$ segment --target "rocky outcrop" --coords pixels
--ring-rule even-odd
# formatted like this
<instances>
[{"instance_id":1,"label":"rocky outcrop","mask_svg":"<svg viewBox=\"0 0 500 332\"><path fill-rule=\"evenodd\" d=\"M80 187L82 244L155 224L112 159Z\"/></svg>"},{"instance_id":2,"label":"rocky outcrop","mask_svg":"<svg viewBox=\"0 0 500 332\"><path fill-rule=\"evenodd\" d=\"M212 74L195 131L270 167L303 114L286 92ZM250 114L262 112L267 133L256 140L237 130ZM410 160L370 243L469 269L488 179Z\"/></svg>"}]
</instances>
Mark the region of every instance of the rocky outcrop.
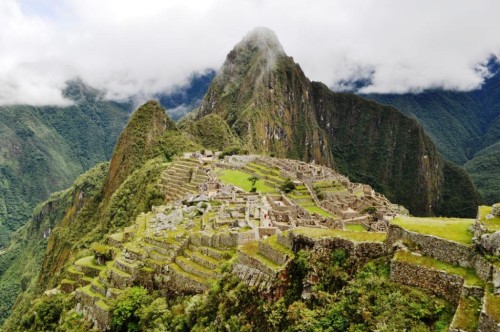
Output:
<instances>
[{"instance_id":1,"label":"rocky outcrop","mask_svg":"<svg viewBox=\"0 0 500 332\"><path fill-rule=\"evenodd\" d=\"M480 237L479 241L479 245L488 253L494 255L500 256L500 231L490 234L484 234Z\"/></svg>"}]
</instances>

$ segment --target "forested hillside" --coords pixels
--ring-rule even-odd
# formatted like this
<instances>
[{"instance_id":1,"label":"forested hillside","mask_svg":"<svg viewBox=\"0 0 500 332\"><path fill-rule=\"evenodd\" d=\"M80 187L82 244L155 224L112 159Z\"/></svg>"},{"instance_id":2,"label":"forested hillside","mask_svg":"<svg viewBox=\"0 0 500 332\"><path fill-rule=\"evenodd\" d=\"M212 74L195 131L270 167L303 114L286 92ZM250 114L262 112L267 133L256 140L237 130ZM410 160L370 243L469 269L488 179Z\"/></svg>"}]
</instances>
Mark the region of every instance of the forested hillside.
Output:
<instances>
[{"instance_id":1,"label":"forested hillside","mask_svg":"<svg viewBox=\"0 0 500 332\"><path fill-rule=\"evenodd\" d=\"M472 178L486 203L492 204L500 200L500 150L497 145L500 140L500 76L497 59L493 59L490 64L489 69L496 74L486 80L480 89L467 92L461 92L438 90L431 90L416 94L373 94L364 96L380 103L394 106L406 114L417 119L423 126L436 144L440 152L448 159L458 164L463 165Z\"/></svg>"}]
</instances>

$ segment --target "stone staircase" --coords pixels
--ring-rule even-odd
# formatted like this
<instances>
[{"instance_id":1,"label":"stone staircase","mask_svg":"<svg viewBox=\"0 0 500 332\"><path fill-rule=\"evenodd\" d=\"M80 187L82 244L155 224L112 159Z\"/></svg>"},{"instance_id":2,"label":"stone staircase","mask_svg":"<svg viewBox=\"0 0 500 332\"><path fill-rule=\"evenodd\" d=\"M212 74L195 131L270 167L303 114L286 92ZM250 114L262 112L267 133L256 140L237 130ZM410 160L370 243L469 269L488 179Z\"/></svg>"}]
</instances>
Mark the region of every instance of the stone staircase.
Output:
<instances>
[{"instance_id":1,"label":"stone staircase","mask_svg":"<svg viewBox=\"0 0 500 332\"><path fill-rule=\"evenodd\" d=\"M279 278L280 273L285 269L287 264L293 257L293 253L289 248L278 242L276 234L264 240L251 242L241 246L238 250L238 261L234 268L233 272L237 274L240 279L251 286L257 287L262 290L269 290L274 286Z\"/></svg>"},{"instance_id":2,"label":"stone staircase","mask_svg":"<svg viewBox=\"0 0 500 332\"><path fill-rule=\"evenodd\" d=\"M173 262L169 265L168 269L172 281L178 289L188 292L201 292L209 288L216 279L221 277L221 266L230 259L233 255L230 249L218 249L210 247L198 246L191 243L188 247L184 249L181 255L176 256Z\"/></svg>"},{"instance_id":3,"label":"stone staircase","mask_svg":"<svg viewBox=\"0 0 500 332\"><path fill-rule=\"evenodd\" d=\"M166 201L174 201L182 198L187 194L197 192L199 185L209 180L208 176L204 170L200 168L200 163L195 159L179 159L181 160L174 161L161 175L158 186L165 195Z\"/></svg>"},{"instance_id":4,"label":"stone staircase","mask_svg":"<svg viewBox=\"0 0 500 332\"><path fill-rule=\"evenodd\" d=\"M102 277L106 275L107 266L99 265L95 262L94 255L79 259L67 269L67 278L62 280L60 286L61 291L68 293L74 292L78 303L78 309L86 315L94 324L99 330L104 330L110 328L109 305L109 299L107 296L107 285L103 282Z\"/></svg>"}]
</instances>

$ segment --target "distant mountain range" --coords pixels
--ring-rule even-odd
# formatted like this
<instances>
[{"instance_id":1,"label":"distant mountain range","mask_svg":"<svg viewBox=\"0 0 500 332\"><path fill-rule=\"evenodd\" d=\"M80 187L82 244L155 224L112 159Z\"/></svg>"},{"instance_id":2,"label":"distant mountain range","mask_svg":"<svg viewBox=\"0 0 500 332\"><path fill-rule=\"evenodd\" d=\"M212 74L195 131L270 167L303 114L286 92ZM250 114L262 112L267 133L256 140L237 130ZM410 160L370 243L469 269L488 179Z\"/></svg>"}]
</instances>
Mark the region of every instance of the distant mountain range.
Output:
<instances>
[{"instance_id":1,"label":"distant mountain range","mask_svg":"<svg viewBox=\"0 0 500 332\"><path fill-rule=\"evenodd\" d=\"M78 79L68 83L63 95L75 103L70 107L37 107L26 105L0 106L0 192L0 250L8 246L10 234L28 221L35 205L48 198L51 193L68 187L81 174L96 164L110 159L118 136L125 126L134 107L132 102L115 102L103 99L103 93L88 86ZM194 74L188 83L171 93L163 93L156 96L173 119L177 120L197 107L215 74L214 70L200 74Z\"/></svg>"},{"instance_id":2,"label":"distant mountain range","mask_svg":"<svg viewBox=\"0 0 500 332\"><path fill-rule=\"evenodd\" d=\"M406 114L418 120L433 140L441 153L448 159L464 167L471 176L481 194L484 201L490 204L500 201L500 66L497 58L491 60L489 68L493 75L485 80L480 89L467 92L432 90L416 94L372 94L363 96L383 104L394 106Z\"/></svg>"}]
</instances>

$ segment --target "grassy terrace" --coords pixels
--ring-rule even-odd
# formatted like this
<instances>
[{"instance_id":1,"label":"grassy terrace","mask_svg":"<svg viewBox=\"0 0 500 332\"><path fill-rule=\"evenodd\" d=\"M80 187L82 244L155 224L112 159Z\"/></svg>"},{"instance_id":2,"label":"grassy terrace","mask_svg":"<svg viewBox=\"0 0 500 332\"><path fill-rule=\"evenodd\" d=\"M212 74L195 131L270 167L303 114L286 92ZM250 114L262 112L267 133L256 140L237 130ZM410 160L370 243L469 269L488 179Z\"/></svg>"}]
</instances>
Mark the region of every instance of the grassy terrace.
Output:
<instances>
[{"instance_id":1,"label":"grassy terrace","mask_svg":"<svg viewBox=\"0 0 500 332\"><path fill-rule=\"evenodd\" d=\"M253 172L259 176L264 178L264 177L275 183L280 183L284 182L284 179L279 176L279 170L275 169L272 169L266 166L254 163L250 163L246 166L251 169L252 169Z\"/></svg>"},{"instance_id":2,"label":"grassy terrace","mask_svg":"<svg viewBox=\"0 0 500 332\"><path fill-rule=\"evenodd\" d=\"M225 184L231 184L235 186L239 187L248 192L250 192L251 188L251 183L248 179L251 175L242 171L238 170L230 170L226 169L219 172L218 178ZM256 187L258 192L265 193L270 193L277 192L276 189L265 185L263 179L256 182Z\"/></svg>"},{"instance_id":3,"label":"grassy terrace","mask_svg":"<svg viewBox=\"0 0 500 332\"><path fill-rule=\"evenodd\" d=\"M342 192L347 191L347 189L339 183L337 183L334 181L327 181L323 180L321 181L317 181L313 183L313 188L318 190L321 192Z\"/></svg>"},{"instance_id":4,"label":"grassy terrace","mask_svg":"<svg viewBox=\"0 0 500 332\"><path fill-rule=\"evenodd\" d=\"M169 264L169 267L176 271L178 273L188 278L196 281L202 284L208 285L209 284L214 282L214 280L210 279L202 278L199 276L188 272L184 270L175 263L171 263L173 264Z\"/></svg>"},{"instance_id":5,"label":"grassy terrace","mask_svg":"<svg viewBox=\"0 0 500 332\"><path fill-rule=\"evenodd\" d=\"M84 257L78 260L74 263L75 265L84 266L85 266L101 270L106 269L106 266L96 264L95 261L94 256L86 256L88 257Z\"/></svg>"},{"instance_id":6,"label":"grassy terrace","mask_svg":"<svg viewBox=\"0 0 500 332\"><path fill-rule=\"evenodd\" d=\"M456 313L456 318L452 327L453 328L465 331L476 331L478 326L479 313L481 306L481 302L477 299L472 297L464 298L462 297L459 302Z\"/></svg>"},{"instance_id":7,"label":"grassy terrace","mask_svg":"<svg viewBox=\"0 0 500 332\"><path fill-rule=\"evenodd\" d=\"M344 225L346 230L352 231L367 232L367 230L360 224L346 224Z\"/></svg>"},{"instance_id":8,"label":"grassy terrace","mask_svg":"<svg viewBox=\"0 0 500 332\"><path fill-rule=\"evenodd\" d=\"M486 311L490 316L494 318L496 322L500 322L500 295L494 295L491 290L489 284L489 287L487 287L486 294Z\"/></svg>"},{"instance_id":9,"label":"grassy terrace","mask_svg":"<svg viewBox=\"0 0 500 332\"><path fill-rule=\"evenodd\" d=\"M314 205L315 206L303 206L307 211L311 213L315 213L321 216L330 218L335 219L336 217L336 216Z\"/></svg>"},{"instance_id":10,"label":"grassy terrace","mask_svg":"<svg viewBox=\"0 0 500 332\"><path fill-rule=\"evenodd\" d=\"M492 209L492 206L480 206L479 209L479 218L480 222L484 224L487 228L488 230L493 232L495 231L499 231L500 229L500 217L495 217L489 220L486 219L486 216L491 213Z\"/></svg>"},{"instance_id":11,"label":"grassy terrace","mask_svg":"<svg viewBox=\"0 0 500 332\"><path fill-rule=\"evenodd\" d=\"M105 298L102 294L94 292L91 288L91 286L90 284L83 287L80 287L79 290L84 293L90 296L95 298L96 297L102 299L100 300L104 300Z\"/></svg>"},{"instance_id":12,"label":"grassy terrace","mask_svg":"<svg viewBox=\"0 0 500 332\"><path fill-rule=\"evenodd\" d=\"M258 241L253 241L242 245L239 249L246 254L258 260L262 263L274 270L278 270L282 267L273 261L262 255L258 252L259 247L258 245Z\"/></svg>"},{"instance_id":13,"label":"grassy terrace","mask_svg":"<svg viewBox=\"0 0 500 332\"><path fill-rule=\"evenodd\" d=\"M291 257L295 256L294 255L293 251L284 246L279 243L278 244L277 235L274 235L262 241L268 244L275 249L276 249L284 254L286 254L290 256Z\"/></svg>"},{"instance_id":14,"label":"grassy terrace","mask_svg":"<svg viewBox=\"0 0 500 332\"><path fill-rule=\"evenodd\" d=\"M474 219L444 218L421 218L401 216L394 219L392 223L398 225L407 230L417 232L422 234L431 235L458 242L467 245L471 245L473 234L467 229L474 223Z\"/></svg>"},{"instance_id":15,"label":"grassy terrace","mask_svg":"<svg viewBox=\"0 0 500 332\"><path fill-rule=\"evenodd\" d=\"M298 227L292 231L293 233L305 236L312 238L327 238L331 237L344 238L352 241L359 242L383 242L386 238L386 233L370 232L361 232L357 231L328 229L320 228Z\"/></svg>"},{"instance_id":16,"label":"grassy terrace","mask_svg":"<svg viewBox=\"0 0 500 332\"><path fill-rule=\"evenodd\" d=\"M399 251L395 254L394 259L403 262L419 265L426 267L444 271L448 273L460 276L465 280L465 284L472 286L483 286L483 282L475 273L474 269L470 268L465 268L446 263L427 256L423 256L415 255L409 252L403 251Z\"/></svg>"},{"instance_id":17,"label":"grassy terrace","mask_svg":"<svg viewBox=\"0 0 500 332\"><path fill-rule=\"evenodd\" d=\"M310 213L315 213L321 216L330 218L334 219L338 217L324 210L316 205L314 201L309 192L305 186L301 185L296 188L293 192L288 195L295 203L299 205L303 208Z\"/></svg>"}]
</instances>

